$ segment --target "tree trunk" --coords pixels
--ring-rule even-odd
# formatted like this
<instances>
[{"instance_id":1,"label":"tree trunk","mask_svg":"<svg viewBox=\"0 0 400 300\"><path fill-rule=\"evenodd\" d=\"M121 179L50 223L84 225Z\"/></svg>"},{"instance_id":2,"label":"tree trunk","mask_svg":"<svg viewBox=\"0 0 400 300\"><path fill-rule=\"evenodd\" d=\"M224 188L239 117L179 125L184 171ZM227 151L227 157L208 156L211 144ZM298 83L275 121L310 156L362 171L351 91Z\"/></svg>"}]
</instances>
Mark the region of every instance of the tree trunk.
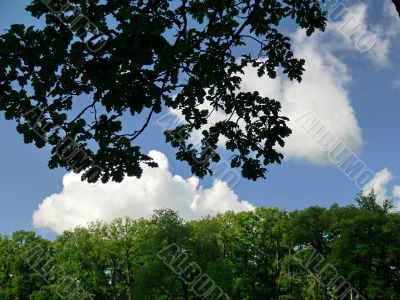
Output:
<instances>
[{"instance_id":1,"label":"tree trunk","mask_svg":"<svg viewBox=\"0 0 400 300\"><path fill-rule=\"evenodd\" d=\"M318 287L317 276L318 275L314 274L314 300L319 300L318 297Z\"/></svg>"},{"instance_id":2,"label":"tree trunk","mask_svg":"<svg viewBox=\"0 0 400 300\"><path fill-rule=\"evenodd\" d=\"M280 273L280 265L279 248L279 242L277 239L275 242L275 252L276 268L275 272L276 272L274 280L275 280L274 287L274 296L276 299L279 294L279 289L278 280Z\"/></svg>"},{"instance_id":3,"label":"tree trunk","mask_svg":"<svg viewBox=\"0 0 400 300\"><path fill-rule=\"evenodd\" d=\"M116 290L116 281L115 268L113 268L112 271L112 286L113 300L116 300L117 299Z\"/></svg>"},{"instance_id":4,"label":"tree trunk","mask_svg":"<svg viewBox=\"0 0 400 300\"><path fill-rule=\"evenodd\" d=\"M323 300L328 300L329 298L328 294L327 287L323 287Z\"/></svg>"},{"instance_id":5,"label":"tree trunk","mask_svg":"<svg viewBox=\"0 0 400 300\"><path fill-rule=\"evenodd\" d=\"M127 282L127 292L128 300L132 300L131 285L132 280L131 275L131 269L129 259L129 249L126 249L126 264L127 278L126 276Z\"/></svg>"},{"instance_id":6,"label":"tree trunk","mask_svg":"<svg viewBox=\"0 0 400 300\"><path fill-rule=\"evenodd\" d=\"M182 280L181 279L182 286L183 296L184 300L189 300L189 290L187 284Z\"/></svg>"},{"instance_id":7,"label":"tree trunk","mask_svg":"<svg viewBox=\"0 0 400 300\"><path fill-rule=\"evenodd\" d=\"M290 295L293 296L293 279L291 270L291 266L289 263L287 269L289 280L289 287ZM292 244L290 241L289 245L288 254L290 259L292 255L291 250Z\"/></svg>"}]
</instances>

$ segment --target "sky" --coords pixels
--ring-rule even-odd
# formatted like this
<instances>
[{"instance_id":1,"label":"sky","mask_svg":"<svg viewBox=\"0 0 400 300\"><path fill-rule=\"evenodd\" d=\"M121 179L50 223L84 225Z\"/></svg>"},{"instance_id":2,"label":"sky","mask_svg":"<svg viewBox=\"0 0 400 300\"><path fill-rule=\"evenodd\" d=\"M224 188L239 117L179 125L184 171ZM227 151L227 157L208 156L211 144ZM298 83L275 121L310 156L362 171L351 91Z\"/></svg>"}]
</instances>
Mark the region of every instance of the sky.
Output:
<instances>
[{"instance_id":1,"label":"sky","mask_svg":"<svg viewBox=\"0 0 400 300\"><path fill-rule=\"evenodd\" d=\"M128 178L121 183L93 184L82 183L77 174L68 174L62 169L50 170L47 165L50 149L37 149L32 145L26 145L15 129L15 122L5 120L4 115L0 113L0 234L9 234L17 230L33 230L44 236L51 237L63 231L98 219L109 221L116 217L129 216L135 218L149 216L153 210L166 207L178 210L186 219L195 219L207 214L213 215L219 212L249 210L257 206L277 207L288 210L300 209L314 205L327 207L335 203L342 205L353 204L358 193L368 193L372 187L377 193L380 201L387 198L400 202L400 141L399 137L400 91L400 20L390 0L348 1L342 0L334 7L327 7L329 23L325 32L316 34L309 38L301 30L293 29L291 35L296 55L306 60L306 70L301 83L290 82L283 75L275 79L258 78L254 70L247 69L242 82L242 90L258 90L261 94L281 101L283 113L290 117L289 126L294 130L282 151L286 157L281 165L270 166L267 179L254 182L239 178L237 172L220 163L216 177L207 177L201 180L192 176L187 165L175 160L173 149L165 143L162 133L165 120L182 118L177 111L165 111L155 118L139 142L144 152L149 153L160 165L159 169L145 168L142 179ZM334 141L343 145L370 171L370 184L359 184L333 161L329 151L324 151L319 138L310 125L315 123L322 124L323 131L334 137ZM28 0L10 1L0 0L0 30L3 34L12 23L39 25L24 9ZM224 115L216 114L209 121L214 122L224 119ZM363 29L359 36L349 34L354 28ZM341 15L344 8L348 13Z\"/></svg>"}]
</instances>

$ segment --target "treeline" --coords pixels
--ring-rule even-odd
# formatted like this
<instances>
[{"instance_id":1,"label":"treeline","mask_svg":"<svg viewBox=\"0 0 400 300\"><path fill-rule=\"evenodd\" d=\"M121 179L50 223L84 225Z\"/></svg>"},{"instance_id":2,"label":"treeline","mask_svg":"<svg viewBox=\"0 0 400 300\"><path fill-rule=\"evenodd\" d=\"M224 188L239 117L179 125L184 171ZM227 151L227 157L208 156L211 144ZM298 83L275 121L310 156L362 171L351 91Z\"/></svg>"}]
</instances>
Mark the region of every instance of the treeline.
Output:
<instances>
[{"instance_id":1,"label":"treeline","mask_svg":"<svg viewBox=\"0 0 400 300\"><path fill-rule=\"evenodd\" d=\"M227 213L194 221L184 221L176 212L166 209L155 211L150 219L133 220L128 218L116 220L110 224L94 223L87 227L64 232L52 242L37 236L34 232L19 231L9 236L0 236L0 299L209 299L314 299L400 299L400 214L393 211L391 202L387 201L382 205L378 205L374 194L357 197L357 204L344 207L334 205L329 208L315 207L289 212L275 208L258 208L251 212Z\"/></svg>"}]
</instances>

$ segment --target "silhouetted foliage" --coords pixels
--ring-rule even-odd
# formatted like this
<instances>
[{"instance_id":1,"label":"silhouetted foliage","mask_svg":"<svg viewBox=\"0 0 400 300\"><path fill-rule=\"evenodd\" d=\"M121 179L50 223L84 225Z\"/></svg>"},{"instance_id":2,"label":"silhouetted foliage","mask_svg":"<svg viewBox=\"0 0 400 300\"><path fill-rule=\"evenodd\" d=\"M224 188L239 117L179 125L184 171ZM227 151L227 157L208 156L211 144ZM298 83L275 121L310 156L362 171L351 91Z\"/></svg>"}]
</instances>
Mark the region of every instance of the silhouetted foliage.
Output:
<instances>
[{"instance_id":1,"label":"silhouetted foliage","mask_svg":"<svg viewBox=\"0 0 400 300\"><path fill-rule=\"evenodd\" d=\"M393 2L399 14L400 17L400 0L393 0Z\"/></svg>"},{"instance_id":2,"label":"silhouetted foliage","mask_svg":"<svg viewBox=\"0 0 400 300\"><path fill-rule=\"evenodd\" d=\"M243 177L254 180L265 177L268 164L281 162L282 154L277 151L291 131L286 125L287 118L280 114L281 104L276 100L261 96L257 91L245 92L240 90L241 76L246 65L257 68L259 76L276 77L278 72L282 72L292 80L302 80L304 60L295 58L291 48L291 41L280 29L291 20L310 35L317 29L325 28L325 16L316 0L263 1L259 0L203 0L159 1L97 0L55 0L45 1L35 0L26 8L32 15L45 21L45 25L37 28L16 24L0 37L0 110L5 112L5 116L18 122L17 131L22 134L26 143L33 143L40 148L48 145L52 150L49 168L61 167L78 172L85 171L83 178L91 182L112 180L120 182L126 175L140 177L142 173L141 163L156 167L151 158L141 152L139 138L156 114L172 108L183 114L185 123L165 131L166 141L177 149L176 157L190 165L193 174L202 177L213 172L209 165L220 160L216 143L226 137L226 148L232 152L231 167L241 169ZM209 115L218 111L228 115L225 121L209 124ZM195 130L200 130L203 136L200 148L196 148L189 140Z\"/></svg>"}]
</instances>

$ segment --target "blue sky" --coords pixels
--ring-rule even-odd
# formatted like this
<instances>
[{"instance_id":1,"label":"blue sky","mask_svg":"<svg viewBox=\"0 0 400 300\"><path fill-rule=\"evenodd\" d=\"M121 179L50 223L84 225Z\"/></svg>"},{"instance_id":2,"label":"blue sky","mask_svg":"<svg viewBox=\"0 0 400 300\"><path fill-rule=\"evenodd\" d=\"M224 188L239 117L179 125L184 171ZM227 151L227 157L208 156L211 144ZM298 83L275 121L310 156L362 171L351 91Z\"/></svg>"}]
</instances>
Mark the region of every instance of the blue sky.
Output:
<instances>
[{"instance_id":1,"label":"blue sky","mask_svg":"<svg viewBox=\"0 0 400 300\"><path fill-rule=\"evenodd\" d=\"M2 113L0 119L0 134L2 138L0 150L0 234L8 234L18 229L33 230L51 237L50 231L60 232L64 229L98 218L108 219L123 214L134 216L146 216L152 209L167 206L182 210L185 217L197 217L203 213L213 213L217 210L231 209L236 210L249 209L253 206L276 206L288 210L299 209L313 205L328 206L334 203L345 205L352 203L360 189L333 165L300 128L294 128L295 133L284 151L287 157L283 164L270 166L268 179L252 182L243 179L234 187L206 178L199 182L192 178L187 166L175 160L173 150L165 144L160 126L154 121L140 141L145 152L157 150L152 152L164 167L160 171L148 170L145 179L128 181L120 185L97 186L89 188L61 169L49 170L47 166L49 151L24 144L21 136L17 134L14 122L5 120ZM366 52L357 51L354 41L346 37L336 20L332 19L326 32L307 40L300 31L292 33L297 53L307 60L309 73L301 85L290 83L284 78L278 78L276 82L267 79L253 80L251 69L245 76L244 88L257 89L284 102L284 109L292 118L310 112L316 115L342 140L354 150L370 169L377 172L374 186L381 198L389 197L397 201L400 197L400 159L399 121L400 105L400 49L399 44L400 20L396 15L390 1L342 1L349 10L355 25L361 24L376 37L376 45ZM3 33L12 23L37 24L23 9L29 1L0 1L0 29Z\"/></svg>"}]
</instances>

